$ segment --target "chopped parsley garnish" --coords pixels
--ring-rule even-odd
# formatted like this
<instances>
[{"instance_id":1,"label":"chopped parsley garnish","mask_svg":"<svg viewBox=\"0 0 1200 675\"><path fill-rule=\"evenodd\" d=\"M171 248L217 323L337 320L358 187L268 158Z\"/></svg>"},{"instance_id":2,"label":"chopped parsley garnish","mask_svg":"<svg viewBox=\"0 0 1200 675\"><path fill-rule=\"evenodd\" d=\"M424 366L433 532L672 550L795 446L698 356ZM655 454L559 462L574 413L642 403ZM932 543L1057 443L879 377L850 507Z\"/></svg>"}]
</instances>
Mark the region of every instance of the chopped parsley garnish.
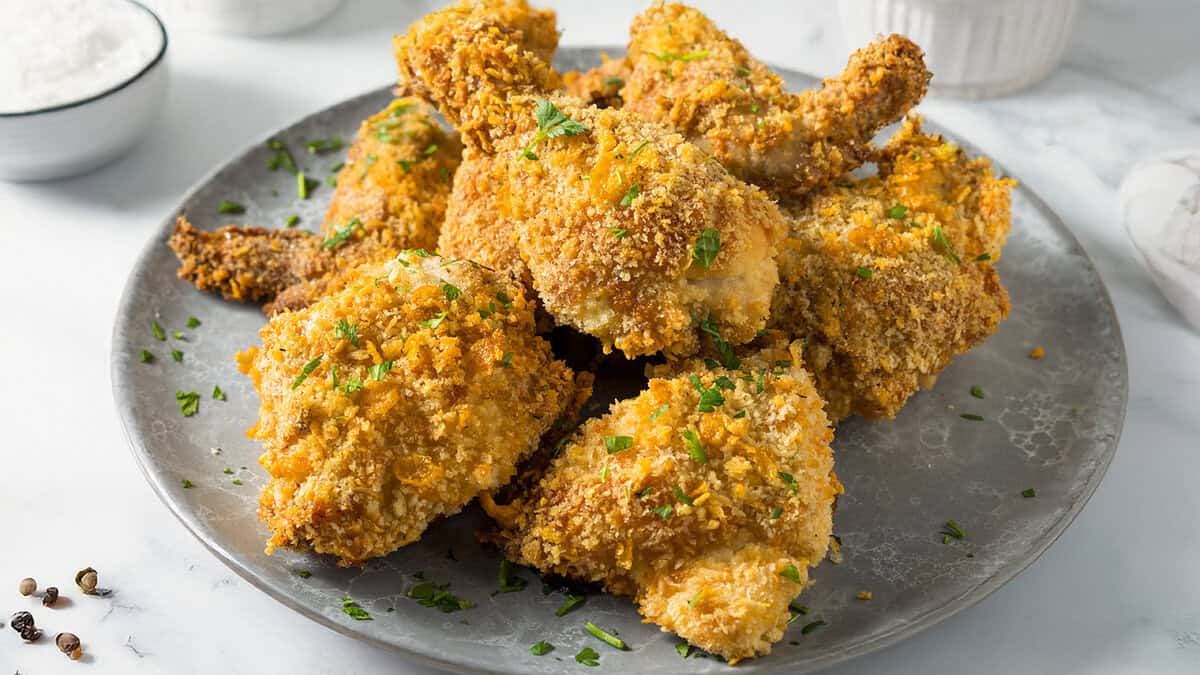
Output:
<instances>
[{"instance_id":1,"label":"chopped parsley garnish","mask_svg":"<svg viewBox=\"0 0 1200 675\"><path fill-rule=\"evenodd\" d=\"M340 171L345 166L345 162L338 162L330 168L331 173L336 173Z\"/></svg>"},{"instance_id":2,"label":"chopped parsley garnish","mask_svg":"<svg viewBox=\"0 0 1200 675\"><path fill-rule=\"evenodd\" d=\"M801 605L789 604L789 609L801 615L806 615L810 612L810 608L806 606Z\"/></svg>"},{"instance_id":3,"label":"chopped parsley garnish","mask_svg":"<svg viewBox=\"0 0 1200 675\"><path fill-rule=\"evenodd\" d=\"M703 332L711 337L721 359L722 365L728 369L733 370L737 370L741 365L741 359L735 355L731 344L722 338L719 332L719 324L713 320L711 313L708 318L703 320L698 320L699 328Z\"/></svg>"},{"instance_id":4,"label":"chopped parsley garnish","mask_svg":"<svg viewBox=\"0 0 1200 675\"><path fill-rule=\"evenodd\" d=\"M932 230L933 243L949 258L957 264L961 264L961 259L954 250L944 231L940 226L935 224Z\"/></svg>"},{"instance_id":5,"label":"chopped parsley garnish","mask_svg":"<svg viewBox=\"0 0 1200 675\"><path fill-rule=\"evenodd\" d=\"M725 390L731 390L735 389L734 383L726 376L722 375L717 377L714 381L714 384L717 388Z\"/></svg>"},{"instance_id":6,"label":"chopped parsley garnish","mask_svg":"<svg viewBox=\"0 0 1200 675\"><path fill-rule=\"evenodd\" d=\"M609 464L605 463L600 474L600 481L603 482L607 480L609 472Z\"/></svg>"},{"instance_id":7,"label":"chopped parsley garnish","mask_svg":"<svg viewBox=\"0 0 1200 675\"><path fill-rule=\"evenodd\" d=\"M745 77L751 76L752 72L750 69L743 66L736 66L735 69L736 74Z\"/></svg>"},{"instance_id":8,"label":"chopped parsley garnish","mask_svg":"<svg viewBox=\"0 0 1200 675\"><path fill-rule=\"evenodd\" d=\"M514 355L513 352L506 352L501 359L495 362L496 367L505 368L512 368L512 359Z\"/></svg>"},{"instance_id":9,"label":"chopped parsley garnish","mask_svg":"<svg viewBox=\"0 0 1200 675\"><path fill-rule=\"evenodd\" d=\"M337 322L334 332L335 337L349 341L355 347L359 347L359 337L357 324L352 324L343 319Z\"/></svg>"},{"instance_id":10,"label":"chopped parsley garnish","mask_svg":"<svg viewBox=\"0 0 1200 675\"><path fill-rule=\"evenodd\" d=\"M494 302L489 301L487 310L481 308L477 310L481 318L486 319L495 314L496 310Z\"/></svg>"},{"instance_id":11,"label":"chopped parsley garnish","mask_svg":"<svg viewBox=\"0 0 1200 675\"><path fill-rule=\"evenodd\" d=\"M529 648L530 653L535 656L542 656L554 650L554 646L546 641L542 640L536 643Z\"/></svg>"},{"instance_id":12,"label":"chopped parsley garnish","mask_svg":"<svg viewBox=\"0 0 1200 675\"><path fill-rule=\"evenodd\" d=\"M455 286L447 282L443 282L442 289L444 295L447 301L453 301L461 296L461 290Z\"/></svg>"},{"instance_id":13,"label":"chopped parsley garnish","mask_svg":"<svg viewBox=\"0 0 1200 675\"><path fill-rule=\"evenodd\" d=\"M378 161L378 157L374 154L369 153L366 157L364 163L362 171L359 179L365 179L367 173L371 166Z\"/></svg>"},{"instance_id":14,"label":"chopped parsley garnish","mask_svg":"<svg viewBox=\"0 0 1200 675\"><path fill-rule=\"evenodd\" d=\"M976 261L990 261L992 258L990 254L986 252L980 254L973 259Z\"/></svg>"},{"instance_id":15,"label":"chopped parsley garnish","mask_svg":"<svg viewBox=\"0 0 1200 675\"><path fill-rule=\"evenodd\" d=\"M708 460L707 456L696 431L688 429L680 432L688 447L689 454L693 460L701 464L707 464Z\"/></svg>"},{"instance_id":16,"label":"chopped parsley garnish","mask_svg":"<svg viewBox=\"0 0 1200 675\"><path fill-rule=\"evenodd\" d=\"M628 649L627 645L620 639L614 635L605 631L589 621L585 623L585 628L589 633L598 638L607 644L617 649L624 650Z\"/></svg>"},{"instance_id":17,"label":"chopped parsley garnish","mask_svg":"<svg viewBox=\"0 0 1200 675\"><path fill-rule=\"evenodd\" d=\"M194 391L183 392L182 390L177 390L175 395L180 411L184 417L189 417L194 415L198 412L200 399L200 395Z\"/></svg>"},{"instance_id":18,"label":"chopped parsley garnish","mask_svg":"<svg viewBox=\"0 0 1200 675\"><path fill-rule=\"evenodd\" d=\"M320 364L325 354L320 354L305 365L299 375L291 382L291 389L296 389L304 382L306 378L314 372Z\"/></svg>"},{"instance_id":19,"label":"chopped parsley garnish","mask_svg":"<svg viewBox=\"0 0 1200 675\"><path fill-rule=\"evenodd\" d=\"M343 603L343 612L352 618L359 621L369 621L373 619L366 610L351 598L346 597L342 599Z\"/></svg>"},{"instance_id":20,"label":"chopped parsley garnish","mask_svg":"<svg viewBox=\"0 0 1200 675\"><path fill-rule=\"evenodd\" d=\"M319 181L307 178L303 172L299 172L296 174L297 178L297 186L298 196L302 199L307 200L312 189L319 185Z\"/></svg>"},{"instance_id":21,"label":"chopped parsley garnish","mask_svg":"<svg viewBox=\"0 0 1200 675\"><path fill-rule=\"evenodd\" d=\"M653 490L653 486L647 486L647 487L635 493L635 495L640 499L645 497L649 495Z\"/></svg>"},{"instance_id":22,"label":"chopped parsley garnish","mask_svg":"<svg viewBox=\"0 0 1200 675\"><path fill-rule=\"evenodd\" d=\"M631 436L604 436L604 443L608 454L615 454L628 449L632 447L633 439Z\"/></svg>"},{"instance_id":23,"label":"chopped parsley garnish","mask_svg":"<svg viewBox=\"0 0 1200 675\"><path fill-rule=\"evenodd\" d=\"M654 411L649 417L649 421L654 422L662 413L666 412L669 408L669 404L664 404Z\"/></svg>"},{"instance_id":24,"label":"chopped parsley garnish","mask_svg":"<svg viewBox=\"0 0 1200 675\"><path fill-rule=\"evenodd\" d=\"M1036 497L1036 492L1034 488L1027 488L1021 492L1022 497L1027 498L1032 498Z\"/></svg>"},{"instance_id":25,"label":"chopped parsley garnish","mask_svg":"<svg viewBox=\"0 0 1200 675\"><path fill-rule=\"evenodd\" d=\"M972 386L970 390L970 394L974 397L980 399L986 398L983 391L980 386Z\"/></svg>"},{"instance_id":26,"label":"chopped parsley garnish","mask_svg":"<svg viewBox=\"0 0 1200 675\"><path fill-rule=\"evenodd\" d=\"M640 143L626 159L626 163L630 163L648 144L649 140L645 140Z\"/></svg>"},{"instance_id":27,"label":"chopped parsley garnish","mask_svg":"<svg viewBox=\"0 0 1200 675\"><path fill-rule=\"evenodd\" d=\"M245 212L245 209L243 205L239 203L227 200L222 200L218 207L218 212L222 214L241 214Z\"/></svg>"},{"instance_id":28,"label":"chopped parsley garnish","mask_svg":"<svg viewBox=\"0 0 1200 675\"><path fill-rule=\"evenodd\" d=\"M235 479L230 482L234 485L238 485L239 486L243 485L243 481L239 479Z\"/></svg>"},{"instance_id":29,"label":"chopped parsley garnish","mask_svg":"<svg viewBox=\"0 0 1200 675\"><path fill-rule=\"evenodd\" d=\"M679 643L675 645L675 650L680 656L682 658L686 659L690 654L691 646L687 643Z\"/></svg>"},{"instance_id":30,"label":"chopped parsley garnish","mask_svg":"<svg viewBox=\"0 0 1200 675\"><path fill-rule=\"evenodd\" d=\"M713 412L715 407L723 404L725 400L718 387L706 388L697 375L692 374L689 378L694 387L701 393L698 405L698 411L703 412Z\"/></svg>"},{"instance_id":31,"label":"chopped parsley garnish","mask_svg":"<svg viewBox=\"0 0 1200 675\"><path fill-rule=\"evenodd\" d=\"M672 516L673 508L672 504L665 504L653 509L654 514L655 513L665 520L669 520Z\"/></svg>"},{"instance_id":32,"label":"chopped parsley garnish","mask_svg":"<svg viewBox=\"0 0 1200 675\"><path fill-rule=\"evenodd\" d=\"M907 206L896 204L887 211L887 217L894 219L904 219L907 215Z\"/></svg>"},{"instance_id":33,"label":"chopped parsley garnish","mask_svg":"<svg viewBox=\"0 0 1200 675\"><path fill-rule=\"evenodd\" d=\"M411 173L412 166L415 162L411 160L398 159L396 162L398 164L405 174Z\"/></svg>"},{"instance_id":34,"label":"chopped parsley garnish","mask_svg":"<svg viewBox=\"0 0 1200 675\"><path fill-rule=\"evenodd\" d=\"M774 520L779 518L783 514L783 509L777 507L772 510L770 514L770 518Z\"/></svg>"},{"instance_id":35,"label":"chopped parsley garnish","mask_svg":"<svg viewBox=\"0 0 1200 675\"><path fill-rule=\"evenodd\" d=\"M961 418L971 421L983 421L985 418L977 414L965 413L960 415Z\"/></svg>"},{"instance_id":36,"label":"chopped parsley garnish","mask_svg":"<svg viewBox=\"0 0 1200 675\"><path fill-rule=\"evenodd\" d=\"M276 152L269 161L268 166L269 170L273 171L282 167L290 173L294 175L298 173L298 169L291 154L281 140L275 139L271 139L266 144L268 148Z\"/></svg>"},{"instance_id":37,"label":"chopped parsley garnish","mask_svg":"<svg viewBox=\"0 0 1200 675\"><path fill-rule=\"evenodd\" d=\"M812 632L825 625L826 625L826 622L822 620L818 620L807 624L801 628L801 635L806 635Z\"/></svg>"},{"instance_id":38,"label":"chopped parsley garnish","mask_svg":"<svg viewBox=\"0 0 1200 675\"><path fill-rule=\"evenodd\" d=\"M326 178L327 185L331 186L336 188L338 183L336 175L331 175Z\"/></svg>"},{"instance_id":39,"label":"chopped parsley garnish","mask_svg":"<svg viewBox=\"0 0 1200 675\"><path fill-rule=\"evenodd\" d=\"M370 366L368 370L371 380L376 381L382 381L393 367L394 363L392 360L387 360Z\"/></svg>"},{"instance_id":40,"label":"chopped parsley garnish","mask_svg":"<svg viewBox=\"0 0 1200 675\"><path fill-rule=\"evenodd\" d=\"M627 235L627 230L621 228L613 227L608 229L611 234L618 239L622 239Z\"/></svg>"},{"instance_id":41,"label":"chopped parsley garnish","mask_svg":"<svg viewBox=\"0 0 1200 675\"><path fill-rule=\"evenodd\" d=\"M165 333L163 329L156 320L152 322L152 330L153 336L157 339L161 341L165 341L166 337Z\"/></svg>"},{"instance_id":42,"label":"chopped parsley garnish","mask_svg":"<svg viewBox=\"0 0 1200 675\"><path fill-rule=\"evenodd\" d=\"M475 606L475 602L460 598L447 590L450 584L437 584L430 582L419 583L407 592L408 597L417 600L419 604L426 607L435 608L445 613L471 608Z\"/></svg>"},{"instance_id":43,"label":"chopped parsley garnish","mask_svg":"<svg viewBox=\"0 0 1200 675\"><path fill-rule=\"evenodd\" d=\"M534 113L538 124L538 131L529 145L520 153L521 157L530 160L537 160L538 156L532 150L543 140L551 138L575 136L589 131L588 127L568 117L549 101L545 99L539 99L536 104Z\"/></svg>"},{"instance_id":44,"label":"chopped parsley garnish","mask_svg":"<svg viewBox=\"0 0 1200 675\"><path fill-rule=\"evenodd\" d=\"M510 308L512 305L512 301L503 290L496 293L496 299L502 303L506 308Z\"/></svg>"},{"instance_id":45,"label":"chopped parsley garnish","mask_svg":"<svg viewBox=\"0 0 1200 675\"><path fill-rule=\"evenodd\" d=\"M226 467L223 471L224 474L229 475L233 475L234 473L233 469L229 467Z\"/></svg>"},{"instance_id":46,"label":"chopped parsley garnish","mask_svg":"<svg viewBox=\"0 0 1200 675\"><path fill-rule=\"evenodd\" d=\"M856 271L857 276L864 279L868 280L872 278L873 274L873 270L867 267L858 267Z\"/></svg>"},{"instance_id":47,"label":"chopped parsley garnish","mask_svg":"<svg viewBox=\"0 0 1200 675\"><path fill-rule=\"evenodd\" d=\"M186 326L191 329L197 328L201 325L201 321L193 316L189 316L186 323Z\"/></svg>"},{"instance_id":48,"label":"chopped parsley garnish","mask_svg":"<svg viewBox=\"0 0 1200 675\"><path fill-rule=\"evenodd\" d=\"M306 143L306 149L311 154L322 154L339 150L343 147L342 139L336 137L332 139L320 139Z\"/></svg>"},{"instance_id":49,"label":"chopped parsley garnish","mask_svg":"<svg viewBox=\"0 0 1200 675\"><path fill-rule=\"evenodd\" d=\"M182 341L186 339L181 331L175 330L177 331L173 331L172 335L174 339Z\"/></svg>"},{"instance_id":50,"label":"chopped parsley garnish","mask_svg":"<svg viewBox=\"0 0 1200 675\"><path fill-rule=\"evenodd\" d=\"M328 239L321 243L324 250L332 250L350 239L356 228L361 228L362 224L357 217L352 217L343 228L335 228L334 234Z\"/></svg>"},{"instance_id":51,"label":"chopped parsley garnish","mask_svg":"<svg viewBox=\"0 0 1200 675\"><path fill-rule=\"evenodd\" d=\"M689 496L677 485L673 487L673 491L677 499L682 503L689 506L694 505L694 500Z\"/></svg>"},{"instance_id":52,"label":"chopped parsley garnish","mask_svg":"<svg viewBox=\"0 0 1200 675\"><path fill-rule=\"evenodd\" d=\"M432 155L436 153L438 149L438 145L432 144L423 150L422 154L427 157Z\"/></svg>"},{"instance_id":53,"label":"chopped parsley garnish","mask_svg":"<svg viewBox=\"0 0 1200 675\"><path fill-rule=\"evenodd\" d=\"M956 539L962 539L966 537L965 531L953 520L948 520L945 524L945 530L942 535L952 537Z\"/></svg>"},{"instance_id":54,"label":"chopped parsley garnish","mask_svg":"<svg viewBox=\"0 0 1200 675\"><path fill-rule=\"evenodd\" d=\"M693 247L693 259L706 270L710 269L718 254L720 249L720 235L719 231L713 228L706 228L699 235Z\"/></svg>"},{"instance_id":55,"label":"chopped parsley garnish","mask_svg":"<svg viewBox=\"0 0 1200 675\"><path fill-rule=\"evenodd\" d=\"M782 569L779 573L782 576L792 581L797 584L802 584L803 582L800 575L800 572L794 564L789 564Z\"/></svg>"},{"instance_id":56,"label":"chopped parsley garnish","mask_svg":"<svg viewBox=\"0 0 1200 675\"><path fill-rule=\"evenodd\" d=\"M175 362L180 363L183 361L184 353L179 350L172 350L171 353L172 358Z\"/></svg>"},{"instance_id":57,"label":"chopped parsley garnish","mask_svg":"<svg viewBox=\"0 0 1200 675\"><path fill-rule=\"evenodd\" d=\"M190 489L190 488L194 487L194 483L188 479L181 479L181 486L186 489Z\"/></svg>"},{"instance_id":58,"label":"chopped parsley garnish","mask_svg":"<svg viewBox=\"0 0 1200 675\"><path fill-rule=\"evenodd\" d=\"M298 577L307 579L312 576L311 572L304 570L300 570L296 572Z\"/></svg>"},{"instance_id":59,"label":"chopped parsley garnish","mask_svg":"<svg viewBox=\"0 0 1200 675\"><path fill-rule=\"evenodd\" d=\"M143 363L151 363L154 359L154 355L147 350L142 349L140 355L140 361Z\"/></svg>"},{"instance_id":60,"label":"chopped parsley garnish","mask_svg":"<svg viewBox=\"0 0 1200 675\"><path fill-rule=\"evenodd\" d=\"M214 385L214 388L212 394L212 399L216 400L225 401L227 400L226 394L218 385Z\"/></svg>"},{"instance_id":61,"label":"chopped parsley garnish","mask_svg":"<svg viewBox=\"0 0 1200 675\"><path fill-rule=\"evenodd\" d=\"M798 484L793 475L790 473L779 471L778 474L781 479L790 487L793 494L798 494Z\"/></svg>"},{"instance_id":62,"label":"chopped parsley garnish","mask_svg":"<svg viewBox=\"0 0 1200 675\"><path fill-rule=\"evenodd\" d=\"M618 204L622 207L630 207L633 202L638 196L640 184L636 182L634 182L624 196L622 198Z\"/></svg>"},{"instance_id":63,"label":"chopped parsley garnish","mask_svg":"<svg viewBox=\"0 0 1200 675\"><path fill-rule=\"evenodd\" d=\"M289 228L295 227L299 223L300 219L297 214L292 214L285 220L285 226Z\"/></svg>"},{"instance_id":64,"label":"chopped parsley garnish","mask_svg":"<svg viewBox=\"0 0 1200 675\"><path fill-rule=\"evenodd\" d=\"M605 86L620 87L624 86L624 80L619 77L609 77L604 80L603 83Z\"/></svg>"},{"instance_id":65,"label":"chopped parsley garnish","mask_svg":"<svg viewBox=\"0 0 1200 675\"><path fill-rule=\"evenodd\" d=\"M747 416L747 412L746 410L742 410L732 415L733 419L739 419L743 418Z\"/></svg>"},{"instance_id":66,"label":"chopped parsley garnish","mask_svg":"<svg viewBox=\"0 0 1200 675\"><path fill-rule=\"evenodd\" d=\"M519 592L525 589L528 583L527 579L512 575L511 564L507 559L502 559L499 566L498 583L499 593Z\"/></svg>"},{"instance_id":67,"label":"chopped parsley garnish","mask_svg":"<svg viewBox=\"0 0 1200 675\"><path fill-rule=\"evenodd\" d=\"M575 659L577 662L590 667L595 667L599 665L599 655L596 651L589 647L584 647L580 652L575 655Z\"/></svg>"},{"instance_id":68,"label":"chopped parsley garnish","mask_svg":"<svg viewBox=\"0 0 1200 675\"><path fill-rule=\"evenodd\" d=\"M555 612L556 616L561 617L586 602L586 596L582 595L567 594L563 603Z\"/></svg>"},{"instance_id":69,"label":"chopped parsley garnish","mask_svg":"<svg viewBox=\"0 0 1200 675\"><path fill-rule=\"evenodd\" d=\"M661 54L652 54L657 59L664 62L679 61L685 62L704 58L709 55L709 50L701 50L684 54L680 54L669 52L665 52Z\"/></svg>"}]
</instances>

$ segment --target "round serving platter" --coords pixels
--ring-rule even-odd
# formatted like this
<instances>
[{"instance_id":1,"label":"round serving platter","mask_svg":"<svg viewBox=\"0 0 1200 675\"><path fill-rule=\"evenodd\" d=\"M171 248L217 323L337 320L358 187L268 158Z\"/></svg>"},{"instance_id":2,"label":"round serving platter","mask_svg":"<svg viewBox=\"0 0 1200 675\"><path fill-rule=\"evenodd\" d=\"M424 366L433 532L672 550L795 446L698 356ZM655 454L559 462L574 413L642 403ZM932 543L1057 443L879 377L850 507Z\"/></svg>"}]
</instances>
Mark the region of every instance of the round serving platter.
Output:
<instances>
[{"instance_id":1,"label":"round serving platter","mask_svg":"<svg viewBox=\"0 0 1200 675\"><path fill-rule=\"evenodd\" d=\"M838 428L834 444L838 474L846 488L834 520L842 554L841 564L822 563L800 601L808 609L769 656L740 663L736 672L810 672L902 640L979 601L1031 564L1066 528L1097 487L1117 447L1127 398L1127 365L1115 311L1092 263L1060 219L1023 184L1013 190L1013 231L998 267L1012 300L1012 314L989 341L956 360L940 377L935 389L916 395L895 421L848 420ZM579 666L572 657L585 645L598 650L604 668L647 673L733 671L724 661L695 654L685 662L675 649L681 640L642 622L630 600L593 593L582 606L558 618L562 592L545 589L530 569L516 572L530 582L522 592L497 593L498 553L476 542L475 531L487 522L475 506L435 524L419 542L358 569L342 569L328 558L285 551L264 555L267 532L256 516L257 495L267 476L257 464L260 447L243 435L256 419L258 400L252 386L236 369L232 354L255 343L265 318L257 308L225 302L176 278L177 260L165 244L177 212L186 212L195 226L210 230L235 220L216 211L222 199L246 205L238 222L280 228L291 213L300 215L300 227L317 230L333 189L322 184L308 200L297 200L294 176L266 170L271 152L258 142L204 178L166 218L133 267L115 320L111 366L115 404L133 452L149 483L183 524L237 573L284 604L348 636L392 649L424 663L463 672L552 673ZM310 177L324 178L343 153L315 156L302 152L305 142L321 138L352 138L360 122L391 100L388 86L332 106L268 136L286 141ZM421 605L406 593L422 580L441 583L478 606L451 614ZM601 49L563 48L555 64L564 70L598 65ZM599 643L582 629L588 620L619 633L631 649L622 653ZM202 395L198 414L184 418L174 396L177 389ZM160 343L151 333L154 320L168 331L183 330L186 342ZM814 85L809 77L780 69L793 91ZM348 596L374 618L357 621L342 610ZM944 542L942 530L949 519L961 525L967 537ZM546 656L531 656L529 646L542 639L557 647ZM928 122L926 126L975 154L979 150ZM226 402L209 398L215 384L227 393ZM142 348L157 353L152 363L139 362ZM1037 345L1045 349L1045 359L1027 358ZM172 347L185 352L181 363L168 357ZM802 626L820 621L820 628L802 634ZM986 398L972 397L972 386L982 387ZM637 384L617 381L608 386L627 389ZM863 590L873 594L869 602L855 598ZM185 327L193 315L202 325Z\"/></svg>"}]
</instances>

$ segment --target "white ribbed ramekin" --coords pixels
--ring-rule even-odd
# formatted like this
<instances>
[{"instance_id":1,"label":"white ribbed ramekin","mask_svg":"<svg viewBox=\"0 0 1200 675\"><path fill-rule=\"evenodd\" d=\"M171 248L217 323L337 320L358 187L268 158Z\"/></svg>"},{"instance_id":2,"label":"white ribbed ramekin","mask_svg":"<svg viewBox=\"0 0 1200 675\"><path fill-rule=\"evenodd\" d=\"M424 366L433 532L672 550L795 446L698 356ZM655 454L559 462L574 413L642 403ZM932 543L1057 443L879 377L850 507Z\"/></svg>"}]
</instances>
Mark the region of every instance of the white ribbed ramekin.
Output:
<instances>
[{"instance_id":1,"label":"white ribbed ramekin","mask_svg":"<svg viewBox=\"0 0 1200 675\"><path fill-rule=\"evenodd\" d=\"M906 36L925 49L927 64L934 75L931 86L935 93L971 98L1004 95L1027 87L1046 77L1059 64L1070 37L1079 4L1079 0L838 0L845 37L853 48L865 45L880 34L898 33Z\"/></svg>"}]
</instances>

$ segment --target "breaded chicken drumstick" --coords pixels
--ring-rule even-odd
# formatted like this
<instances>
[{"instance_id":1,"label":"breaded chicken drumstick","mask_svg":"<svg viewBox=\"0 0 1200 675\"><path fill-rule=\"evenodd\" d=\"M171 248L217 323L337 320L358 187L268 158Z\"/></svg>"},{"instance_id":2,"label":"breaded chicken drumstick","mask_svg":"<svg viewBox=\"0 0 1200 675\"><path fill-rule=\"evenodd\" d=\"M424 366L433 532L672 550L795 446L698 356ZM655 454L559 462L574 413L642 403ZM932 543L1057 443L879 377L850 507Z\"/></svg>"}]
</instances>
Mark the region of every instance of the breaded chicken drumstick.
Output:
<instances>
[{"instance_id":1,"label":"breaded chicken drumstick","mask_svg":"<svg viewBox=\"0 0 1200 675\"><path fill-rule=\"evenodd\" d=\"M805 342L804 357L834 422L854 413L869 418L892 418L919 387L929 387L953 358L985 340L1009 312L1009 301L994 266L1009 230L1012 180L996 177L987 158L973 159L940 137L922 134L919 118L910 118L879 155L877 176L846 181L813 194L806 202L794 208L796 218L779 260L781 280L773 302L770 325Z\"/></svg>"},{"instance_id":2,"label":"breaded chicken drumstick","mask_svg":"<svg viewBox=\"0 0 1200 675\"><path fill-rule=\"evenodd\" d=\"M540 570L603 585L607 591L633 596L646 619L731 662L767 653L782 637L789 618L788 604L806 587L809 569L823 559L831 533L833 505L842 488L833 472L832 432L808 373L801 366L798 342L791 350L784 341L743 358L738 369L711 371L700 358L683 364L677 375L653 378L641 395L614 404L606 416L588 421L565 447L533 490L505 506L481 500L501 525L500 540L507 557Z\"/></svg>"},{"instance_id":3,"label":"breaded chicken drumstick","mask_svg":"<svg viewBox=\"0 0 1200 675\"><path fill-rule=\"evenodd\" d=\"M821 89L795 94L786 91L783 80L696 9L681 4L655 5L646 10L633 21L627 59L630 72L620 93L626 109L671 126L719 160L733 175L779 194L801 194L831 182L860 165L870 155L870 139L881 127L897 121L924 96L930 76L919 47L897 34L880 40L853 54L843 74L825 81Z\"/></svg>"},{"instance_id":4,"label":"breaded chicken drumstick","mask_svg":"<svg viewBox=\"0 0 1200 675\"><path fill-rule=\"evenodd\" d=\"M511 479L517 464L576 398L573 373L551 355L549 344L534 334L534 313L521 285L466 261L453 261L415 250L384 263L358 266L346 275L343 288L303 309L275 315L261 331L262 345L238 354L239 367L252 379L261 399L258 421L250 432L266 449L260 461L272 477L260 495L259 515L272 531L268 552L280 546L336 555L345 566L388 553L417 539L433 519L457 512L482 490L496 489Z\"/></svg>"},{"instance_id":5,"label":"breaded chicken drumstick","mask_svg":"<svg viewBox=\"0 0 1200 675\"><path fill-rule=\"evenodd\" d=\"M336 275L359 262L380 261L405 248L434 248L443 219L453 176L460 160L461 146L456 136L440 127L431 108L419 99L402 97L362 123L343 169L337 174L337 186L319 236L300 232L229 226L213 232L198 231L181 216L169 242L181 263L177 274L203 290L214 291L231 300L266 304L267 313L305 306L324 293L339 287Z\"/></svg>"},{"instance_id":6,"label":"breaded chicken drumstick","mask_svg":"<svg viewBox=\"0 0 1200 675\"><path fill-rule=\"evenodd\" d=\"M716 317L730 342L748 342L763 325L777 276L773 259L786 224L778 208L760 190L740 182L673 131L621 110L599 110L566 96L549 94L556 78L547 64L520 47L522 35L486 15L453 7L424 17L394 42L397 60L405 87L429 98L458 129L471 152L493 156L491 198L498 208L497 217L514 227L519 251L545 309L560 323L571 325L632 356L662 351L684 356L699 349L696 318Z\"/></svg>"}]
</instances>

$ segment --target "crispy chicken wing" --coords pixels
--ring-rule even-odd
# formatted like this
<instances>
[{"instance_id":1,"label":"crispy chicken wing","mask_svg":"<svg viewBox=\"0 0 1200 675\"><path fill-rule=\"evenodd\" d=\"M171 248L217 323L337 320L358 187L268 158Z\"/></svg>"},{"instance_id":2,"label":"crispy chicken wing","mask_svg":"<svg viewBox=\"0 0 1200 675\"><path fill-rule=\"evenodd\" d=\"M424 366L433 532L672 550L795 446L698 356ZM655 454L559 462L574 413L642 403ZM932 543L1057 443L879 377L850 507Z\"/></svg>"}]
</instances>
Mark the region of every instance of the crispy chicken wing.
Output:
<instances>
[{"instance_id":1,"label":"crispy chicken wing","mask_svg":"<svg viewBox=\"0 0 1200 675\"><path fill-rule=\"evenodd\" d=\"M671 130L620 110L600 110L567 96L546 94L553 80L547 65L519 45L519 33L478 13L454 8L431 14L395 40L395 48L402 79L419 88L459 129L467 146L495 158L490 185L498 216L511 222L517 233L518 249L546 310L555 318L633 356L664 350L681 356L695 352L699 345L694 317L717 316L733 343L747 342L763 324L776 278L773 256L786 224L776 205L761 191L730 176L722 167Z\"/></svg>"},{"instance_id":2,"label":"crispy chicken wing","mask_svg":"<svg viewBox=\"0 0 1200 675\"><path fill-rule=\"evenodd\" d=\"M338 175L337 186L319 236L298 231L229 226L213 232L199 231L181 216L168 243L182 262L177 275L200 288L220 293L227 299L264 304L267 313L305 306L324 293L340 287L336 275L360 262L379 261L405 248L435 248L453 177L462 151L457 136L440 128L430 107L419 99L402 97L361 124L356 141L349 150L346 165Z\"/></svg>"},{"instance_id":3,"label":"crispy chicken wing","mask_svg":"<svg viewBox=\"0 0 1200 675\"><path fill-rule=\"evenodd\" d=\"M921 134L919 118L910 118L880 154L878 176L849 180L816 193L796 210L791 234L779 259L781 282L774 298L770 324L805 342L805 358L834 421L855 413L868 418L892 418L919 386L929 387L952 358L985 340L1009 312L1009 300L994 267L1010 226L1010 179L996 178L987 159L973 159L940 137Z\"/></svg>"},{"instance_id":4,"label":"crispy chicken wing","mask_svg":"<svg viewBox=\"0 0 1200 675\"><path fill-rule=\"evenodd\" d=\"M532 292L533 286L529 271L520 256L517 232L512 219L505 217L500 200L503 193L495 188L507 180L507 166L501 158L468 150L454 178L454 184L438 244L438 251L448 257L465 258L513 276Z\"/></svg>"},{"instance_id":5,"label":"crispy chicken wing","mask_svg":"<svg viewBox=\"0 0 1200 675\"><path fill-rule=\"evenodd\" d=\"M782 80L698 10L678 4L652 6L633 21L627 60L631 71L620 94L625 108L671 126L719 160L733 175L781 194L801 194L831 182L861 164L869 156L871 137L882 127L896 121L923 97L930 78L920 48L898 34L884 38L853 54L841 77L826 80L820 89L799 94L787 93Z\"/></svg>"},{"instance_id":6,"label":"crispy chicken wing","mask_svg":"<svg viewBox=\"0 0 1200 675\"><path fill-rule=\"evenodd\" d=\"M533 309L519 283L468 263L407 251L386 263L362 265L350 272L341 291L324 296L307 308L274 316L261 332L262 345L238 354L239 367L252 379L262 401L257 422L249 433L265 445L261 462L272 478L260 495L259 515L272 531L268 552L278 547L305 548L339 557L342 564L355 564L413 542L435 517L457 512L480 491L499 487L513 475L517 462L536 447L540 437L574 399L573 375L564 364L553 359L548 344L533 333Z\"/></svg>"},{"instance_id":7,"label":"crispy chicken wing","mask_svg":"<svg viewBox=\"0 0 1200 675\"><path fill-rule=\"evenodd\" d=\"M509 558L544 571L604 585L609 592L633 595L646 619L706 650L733 661L767 653L782 636L789 617L788 605L806 586L808 568L820 562L827 551L834 502L842 487L833 472L832 432L808 373L800 365L799 343L790 350L784 341L744 357L738 370L712 371L698 358L668 376L652 378L641 395L614 404L606 416L588 421L553 461L544 477L531 491L507 505L483 502L501 525L500 541Z\"/></svg>"}]
</instances>

